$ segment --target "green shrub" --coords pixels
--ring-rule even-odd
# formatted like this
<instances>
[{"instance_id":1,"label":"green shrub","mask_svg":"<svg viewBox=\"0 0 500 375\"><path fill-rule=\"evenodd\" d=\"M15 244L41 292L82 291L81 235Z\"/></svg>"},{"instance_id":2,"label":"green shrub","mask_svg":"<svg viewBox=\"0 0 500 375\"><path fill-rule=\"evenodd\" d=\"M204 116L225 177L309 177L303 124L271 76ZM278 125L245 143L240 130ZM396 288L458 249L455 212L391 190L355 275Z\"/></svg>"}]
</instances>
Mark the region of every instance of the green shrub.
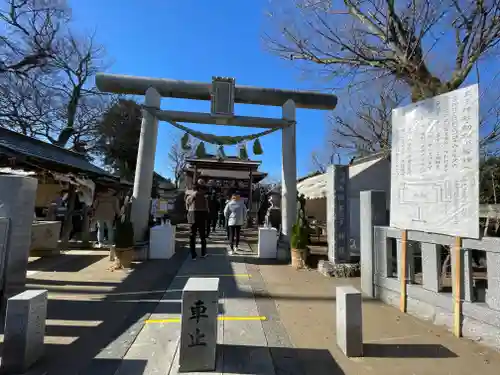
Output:
<instances>
[{"instance_id":1,"label":"green shrub","mask_svg":"<svg viewBox=\"0 0 500 375\"><path fill-rule=\"evenodd\" d=\"M135 243L134 240L134 230L132 222L130 220L131 206L130 202L124 206L122 215L116 220L115 231L115 245L116 249L123 249L133 247Z\"/></svg>"},{"instance_id":2,"label":"green shrub","mask_svg":"<svg viewBox=\"0 0 500 375\"><path fill-rule=\"evenodd\" d=\"M293 226L291 236L291 248L296 249L307 249L308 245L309 231L309 226L306 218L305 211L305 198L303 195L297 197L297 201L298 205L297 210L297 217L296 222Z\"/></svg>"},{"instance_id":3,"label":"green shrub","mask_svg":"<svg viewBox=\"0 0 500 375\"><path fill-rule=\"evenodd\" d=\"M291 237L291 248L296 249L306 249L308 244L308 237L307 228L305 228L296 223L293 227Z\"/></svg>"}]
</instances>

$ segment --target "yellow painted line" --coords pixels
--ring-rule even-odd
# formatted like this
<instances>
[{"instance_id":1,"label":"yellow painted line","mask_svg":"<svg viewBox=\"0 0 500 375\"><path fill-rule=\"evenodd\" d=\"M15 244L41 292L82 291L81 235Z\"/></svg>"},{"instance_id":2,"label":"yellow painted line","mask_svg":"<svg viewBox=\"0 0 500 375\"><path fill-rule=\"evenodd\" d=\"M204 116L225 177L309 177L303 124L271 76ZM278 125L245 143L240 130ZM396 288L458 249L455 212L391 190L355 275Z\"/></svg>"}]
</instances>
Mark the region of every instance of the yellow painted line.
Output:
<instances>
[{"instance_id":1,"label":"yellow painted line","mask_svg":"<svg viewBox=\"0 0 500 375\"><path fill-rule=\"evenodd\" d=\"M241 316L220 316L219 315L218 320L225 321L266 321L268 317L264 316L247 316L249 317ZM157 323L179 323L181 322L181 318L172 318L170 319L157 319L159 320L151 319L147 320L144 322L148 324Z\"/></svg>"},{"instance_id":2,"label":"yellow painted line","mask_svg":"<svg viewBox=\"0 0 500 375\"><path fill-rule=\"evenodd\" d=\"M251 275L249 274L228 274L224 275L179 275L175 277L178 278L189 278L194 277L192 278L199 277L212 277L216 278L221 277L251 277Z\"/></svg>"},{"instance_id":3,"label":"yellow painted line","mask_svg":"<svg viewBox=\"0 0 500 375\"><path fill-rule=\"evenodd\" d=\"M462 307L461 299L463 278L462 269L461 249L462 245L462 241L460 237L456 237L455 240L454 248L449 250L454 252L455 260L454 269L455 281L453 289L454 299L454 317L453 332L456 337L462 337L461 327Z\"/></svg>"}]
</instances>

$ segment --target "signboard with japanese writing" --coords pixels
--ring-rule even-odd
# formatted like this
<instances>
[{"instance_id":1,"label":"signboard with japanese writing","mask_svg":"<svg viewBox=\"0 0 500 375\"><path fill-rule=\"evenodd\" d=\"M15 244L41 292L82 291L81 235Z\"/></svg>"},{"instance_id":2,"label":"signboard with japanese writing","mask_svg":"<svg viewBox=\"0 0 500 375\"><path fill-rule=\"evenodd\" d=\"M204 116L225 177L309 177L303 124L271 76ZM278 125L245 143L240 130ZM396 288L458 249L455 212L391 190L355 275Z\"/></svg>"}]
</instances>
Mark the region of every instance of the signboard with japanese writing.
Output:
<instances>
[{"instance_id":1,"label":"signboard with japanese writing","mask_svg":"<svg viewBox=\"0 0 500 375\"><path fill-rule=\"evenodd\" d=\"M478 84L393 110L392 117L391 190L391 206L390 225L399 228L473 238L479 238L479 103Z\"/></svg>"},{"instance_id":2,"label":"signboard with japanese writing","mask_svg":"<svg viewBox=\"0 0 500 375\"><path fill-rule=\"evenodd\" d=\"M202 177L200 178L206 182L208 186L215 187L223 189L236 189L247 190L251 187L250 186L249 180L245 180L223 179L209 179Z\"/></svg>"}]
</instances>

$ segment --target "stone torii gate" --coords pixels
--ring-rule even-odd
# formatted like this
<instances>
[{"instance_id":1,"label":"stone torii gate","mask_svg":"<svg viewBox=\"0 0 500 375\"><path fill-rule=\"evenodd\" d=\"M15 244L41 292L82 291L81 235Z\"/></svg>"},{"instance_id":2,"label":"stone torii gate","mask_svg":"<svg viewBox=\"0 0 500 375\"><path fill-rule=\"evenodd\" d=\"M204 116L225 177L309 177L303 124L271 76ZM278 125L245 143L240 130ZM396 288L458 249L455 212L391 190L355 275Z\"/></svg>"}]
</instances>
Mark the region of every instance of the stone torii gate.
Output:
<instances>
[{"instance_id":1,"label":"stone torii gate","mask_svg":"<svg viewBox=\"0 0 500 375\"><path fill-rule=\"evenodd\" d=\"M296 107L309 109L332 110L337 106L337 96L330 94L289 90L283 90L245 86L236 86L234 78L213 77L211 83L162 79L98 73L96 77L96 85L101 92L121 94L145 95L145 100L133 190L134 201L131 215L137 240L142 239L148 226L149 212L159 120L171 122L182 122L262 128L282 128L282 199L281 210L283 239L288 242L296 215L296 181L297 177L296 166ZM167 97L211 101L211 113L200 113L160 110L161 97ZM234 115L234 103L282 106L282 119L241 116Z\"/></svg>"}]
</instances>

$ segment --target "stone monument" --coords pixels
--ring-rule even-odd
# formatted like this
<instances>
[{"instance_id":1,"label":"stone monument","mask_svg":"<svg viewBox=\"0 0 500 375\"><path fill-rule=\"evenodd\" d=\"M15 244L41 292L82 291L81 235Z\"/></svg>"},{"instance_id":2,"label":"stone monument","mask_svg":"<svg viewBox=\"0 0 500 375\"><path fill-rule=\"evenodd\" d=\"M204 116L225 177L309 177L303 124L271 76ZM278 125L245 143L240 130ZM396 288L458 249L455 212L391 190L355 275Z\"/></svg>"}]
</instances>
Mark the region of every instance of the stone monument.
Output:
<instances>
[{"instance_id":1,"label":"stone monument","mask_svg":"<svg viewBox=\"0 0 500 375\"><path fill-rule=\"evenodd\" d=\"M2 285L3 302L10 297L18 293L24 289L26 280L26 274L30 249L32 238L32 228L35 206L36 193L38 181L35 178L15 175L2 175L0 178L0 216L9 219L9 229L6 242L5 263L3 267L4 281L4 285Z\"/></svg>"},{"instance_id":2,"label":"stone monument","mask_svg":"<svg viewBox=\"0 0 500 375\"><path fill-rule=\"evenodd\" d=\"M218 301L219 297L219 278L190 278L183 289L182 304L182 315L179 360L179 372L211 371L215 369L216 361Z\"/></svg>"}]
</instances>

